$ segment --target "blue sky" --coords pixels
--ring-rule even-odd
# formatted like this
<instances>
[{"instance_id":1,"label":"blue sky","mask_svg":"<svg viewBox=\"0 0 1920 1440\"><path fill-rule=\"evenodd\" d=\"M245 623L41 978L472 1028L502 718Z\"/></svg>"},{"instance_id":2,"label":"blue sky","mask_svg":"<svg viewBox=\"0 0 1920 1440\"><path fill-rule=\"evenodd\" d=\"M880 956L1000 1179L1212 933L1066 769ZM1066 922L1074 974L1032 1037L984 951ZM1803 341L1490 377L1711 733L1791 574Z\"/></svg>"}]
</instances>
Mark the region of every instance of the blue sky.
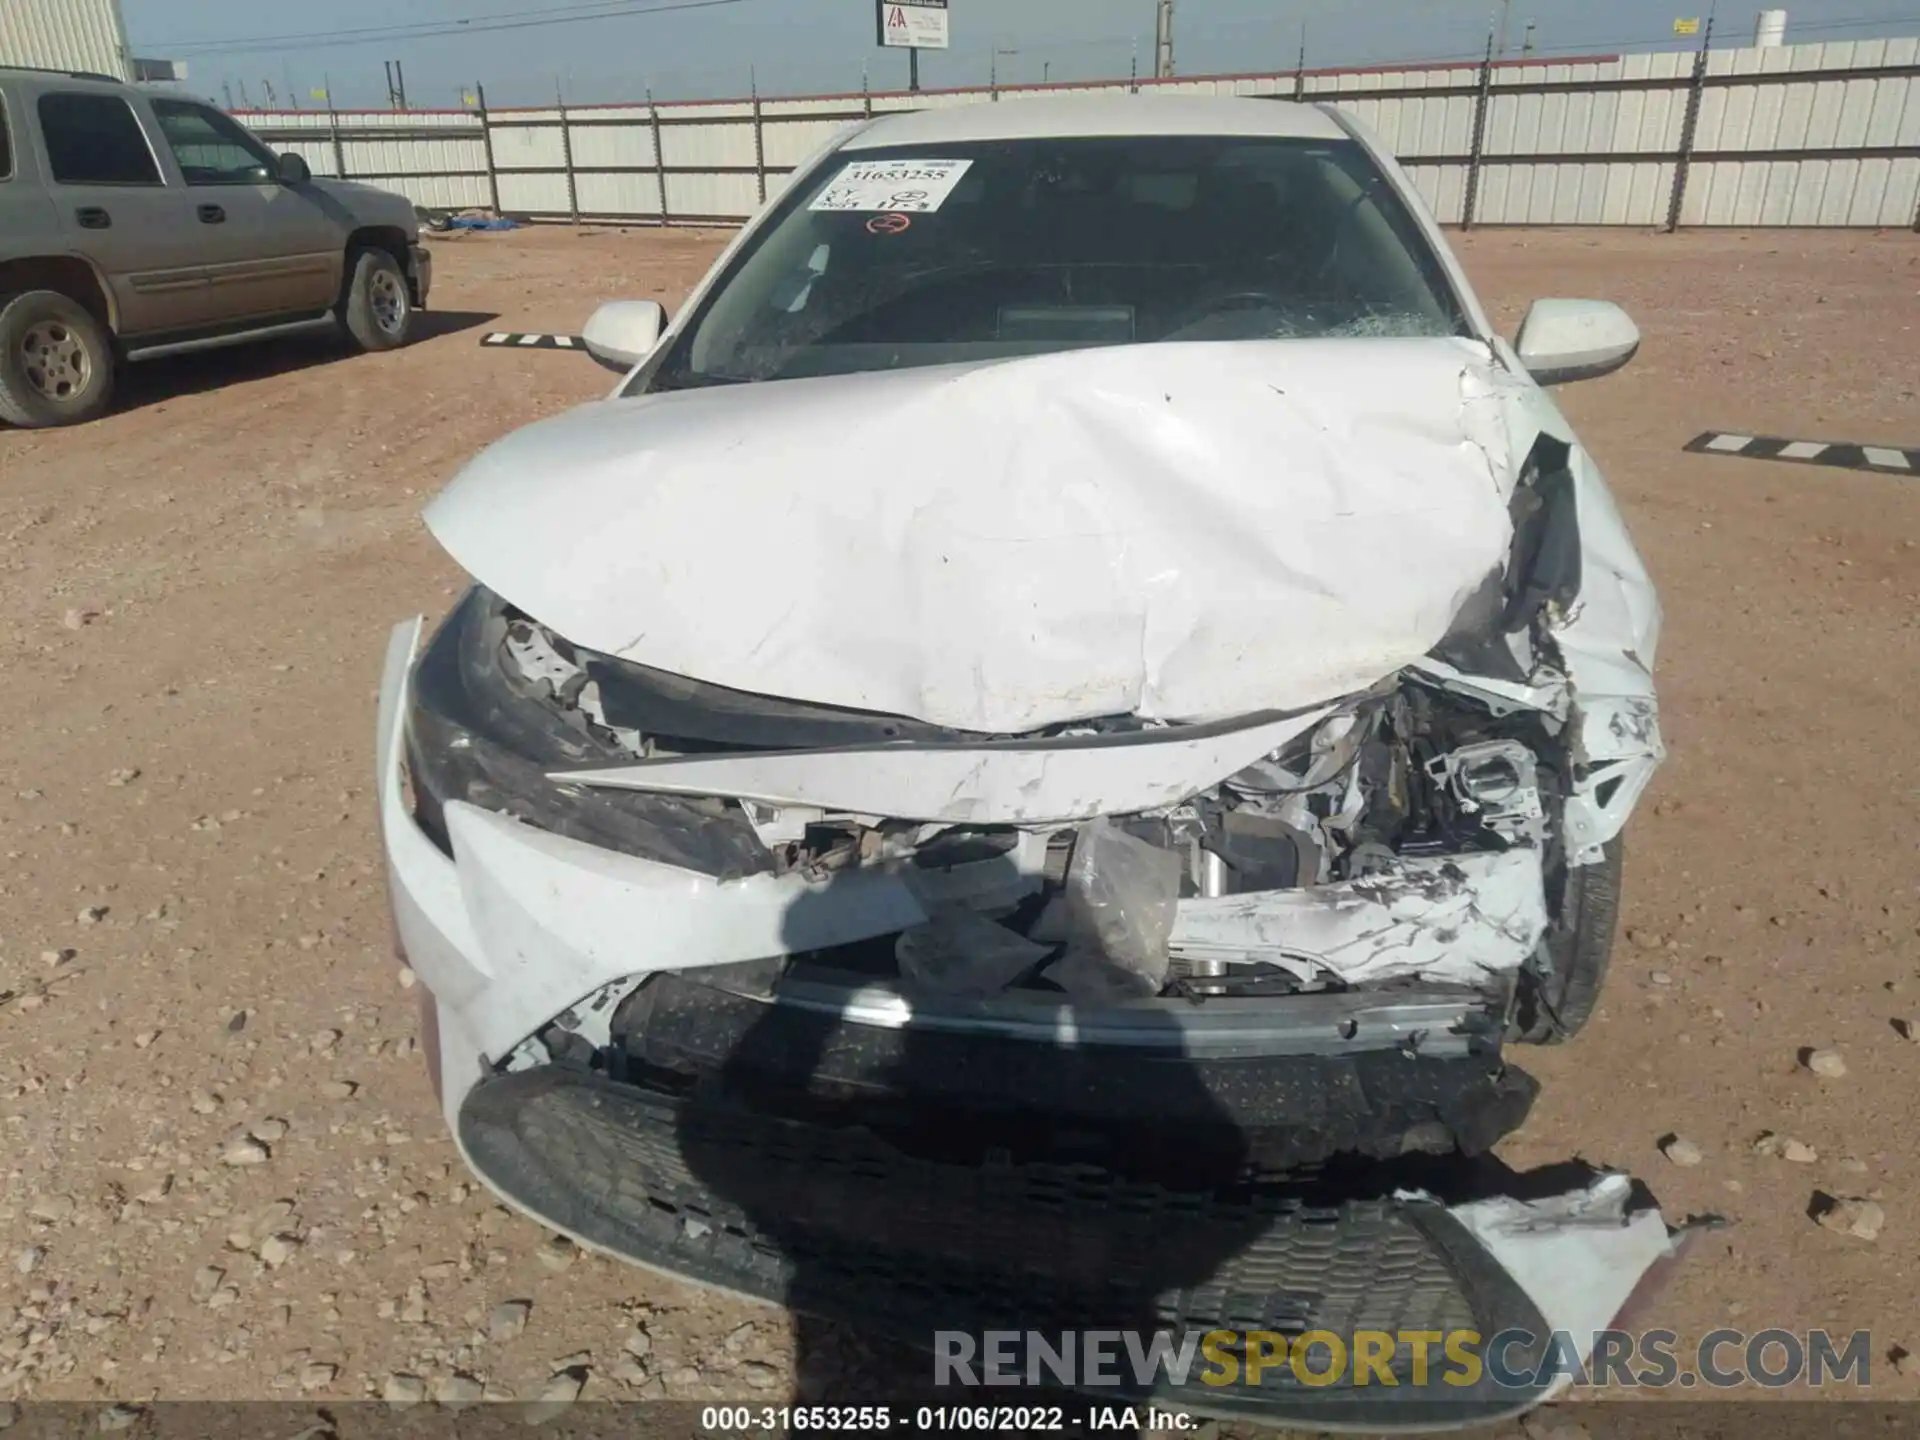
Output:
<instances>
[{"instance_id":1,"label":"blue sky","mask_svg":"<svg viewBox=\"0 0 1920 1440\"><path fill-rule=\"evenodd\" d=\"M662 99L743 95L753 77L764 94L858 90L865 72L875 88L905 88L906 58L874 46L874 0L711 0L650 15L630 12L687 0L414 0L402 11L387 0L337 0L323 7L306 0L121 0L136 54L187 58L193 88L217 98L230 86L235 103L307 97L326 82L339 106L385 104L384 61L400 60L413 106L454 106L477 79L494 105L548 102L559 87L573 101L639 99L649 87ZM1180 74L1291 69L1305 23L1309 65L1366 64L1478 54L1502 0L1177 0L1176 57ZM1014 83L1126 75L1136 46L1143 74L1151 71L1154 0L951 0L953 49L922 55L922 82L929 87L985 82L997 49L1000 78ZM1673 19L1704 13L1711 0L1510 0L1512 53L1532 18L1541 54L1566 54L1673 46ZM1800 0L1788 4L1791 42L1920 33L1920 0ZM1715 42L1748 43L1760 5L1719 0ZM475 29L423 38L393 31L461 22Z\"/></svg>"}]
</instances>

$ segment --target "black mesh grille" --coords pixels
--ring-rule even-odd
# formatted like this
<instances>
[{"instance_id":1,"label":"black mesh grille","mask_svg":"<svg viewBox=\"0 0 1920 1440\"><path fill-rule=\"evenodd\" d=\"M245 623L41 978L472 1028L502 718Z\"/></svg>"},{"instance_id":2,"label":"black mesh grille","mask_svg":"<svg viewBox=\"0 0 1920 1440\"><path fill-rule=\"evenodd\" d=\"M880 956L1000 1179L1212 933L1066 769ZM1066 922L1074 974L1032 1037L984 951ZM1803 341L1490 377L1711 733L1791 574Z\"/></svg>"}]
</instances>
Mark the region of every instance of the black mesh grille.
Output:
<instances>
[{"instance_id":1,"label":"black mesh grille","mask_svg":"<svg viewBox=\"0 0 1920 1440\"><path fill-rule=\"evenodd\" d=\"M1544 1329L1514 1284L1456 1230L1441 1207L1384 1198L1317 1206L1275 1191L1195 1192L1123 1179L1094 1168L1020 1164L955 1165L907 1157L863 1130L840 1130L684 1100L558 1068L498 1077L477 1087L462 1110L462 1138L478 1167L504 1191L558 1227L641 1262L925 1347L936 1330L1234 1329L1358 1331ZM1402 1396L1302 1386L1285 1368L1268 1368L1258 1390L1205 1396L1213 1408L1268 1413L1287 1397L1316 1415L1344 1396L1374 1406ZM1463 1387L1447 1403L1513 1409L1520 1395L1481 1396ZM1403 1348L1391 1368L1410 1379L1411 1354Z\"/></svg>"}]
</instances>

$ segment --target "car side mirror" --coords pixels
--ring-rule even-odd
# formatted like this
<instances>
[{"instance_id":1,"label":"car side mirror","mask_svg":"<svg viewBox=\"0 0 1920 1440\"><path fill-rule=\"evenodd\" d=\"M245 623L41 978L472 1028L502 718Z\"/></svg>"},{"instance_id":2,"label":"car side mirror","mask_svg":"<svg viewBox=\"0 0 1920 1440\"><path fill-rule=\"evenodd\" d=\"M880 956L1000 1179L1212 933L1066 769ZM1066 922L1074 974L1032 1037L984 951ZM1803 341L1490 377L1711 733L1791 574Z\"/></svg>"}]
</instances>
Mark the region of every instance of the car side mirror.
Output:
<instances>
[{"instance_id":1,"label":"car side mirror","mask_svg":"<svg viewBox=\"0 0 1920 1440\"><path fill-rule=\"evenodd\" d=\"M277 180L284 186L299 186L307 184L311 179L311 171L306 161L298 153L288 152L277 156Z\"/></svg>"},{"instance_id":2,"label":"car side mirror","mask_svg":"<svg viewBox=\"0 0 1920 1440\"><path fill-rule=\"evenodd\" d=\"M1617 305L1603 301L1543 298L1530 307L1514 343L1520 361L1538 384L1549 386L1598 377L1618 370L1634 358L1642 336L1633 320Z\"/></svg>"},{"instance_id":3,"label":"car side mirror","mask_svg":"<svg viewBox=\"0 0 1920 1440\"><path fill-rule=\"evenodd\" d=\"M659 303L651 300L608 301L597 308L587 323L583 336L585 347L595 359L610 368L625 372L645 359L656 347L666 327L666 313Z\"/></svg>"}]
</instances>

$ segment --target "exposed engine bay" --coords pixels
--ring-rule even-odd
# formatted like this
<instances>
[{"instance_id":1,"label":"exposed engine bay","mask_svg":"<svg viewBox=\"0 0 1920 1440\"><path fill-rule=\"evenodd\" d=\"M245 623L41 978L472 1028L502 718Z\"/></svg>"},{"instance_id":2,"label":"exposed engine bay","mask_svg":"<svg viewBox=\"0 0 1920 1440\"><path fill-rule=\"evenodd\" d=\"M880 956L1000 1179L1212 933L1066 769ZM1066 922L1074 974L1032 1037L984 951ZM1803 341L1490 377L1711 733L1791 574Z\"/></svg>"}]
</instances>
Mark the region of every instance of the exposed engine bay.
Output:
<instances>
[{"instance_id":1,"label":"exposed engine bay","mask_svg":"<svg viewBox=\"0 0 1920 1440\"><path fill-rule=\"evenodd\" d=\"M901 875L926 909L922 923L791 958L858 982L893 979L925 995L983 996L1022 990L1105 1004L1165 995L1189 998L1285 996L1416 977L1507 991L1548 930L1545 871L1560 861L1552 838L1570 774L1551 716L1497 707L1411 670L1319 716L1305 717L1288 743L1174 804L1056 824L950 824L735 796L682 797L560 784L586 807L608 811L579 836L628 848L608 817L665 812L694 843L671 857L712 874L794 876L816 883L863 870ZM1151 740L1181 729L1126 719L1075 724L1038 737L972 737L915 722L743 696L588 653L480 591L467 646L483 648L504 689L536 716L573 766L764 756L777 735L785 750L1023 740ZM563 832L567 821L516 803L517 786L493 789L498 808Z\"/></svg>"}]
</instances>

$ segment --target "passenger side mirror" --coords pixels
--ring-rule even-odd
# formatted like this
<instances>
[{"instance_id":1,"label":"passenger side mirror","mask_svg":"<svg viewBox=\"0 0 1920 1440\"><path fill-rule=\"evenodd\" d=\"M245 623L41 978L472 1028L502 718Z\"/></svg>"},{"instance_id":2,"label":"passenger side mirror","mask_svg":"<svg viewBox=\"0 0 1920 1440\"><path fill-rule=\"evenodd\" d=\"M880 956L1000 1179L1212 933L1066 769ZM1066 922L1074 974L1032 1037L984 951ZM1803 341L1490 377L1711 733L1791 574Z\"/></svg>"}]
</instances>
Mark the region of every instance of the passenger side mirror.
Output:
<instances>
[{"instance_id":1,"label":"passenger side mirror","mask_svg":"<svg viewBox=\"0 0 1920 1440\"><path fill-rule=\"evenodd\" d=\"M307 184L311 179L311 171L306 161L298 153L288 152L279 155L277 162L277 178L280 183L287 186L299 186Z\"/></svg>"},{"instance_id":2,"label":"passenger side mirror","mask_svg":"<svg viewBox=\"0 0 1920 1440\"><path fill-rule=\"evenodd\" d=\"M609 368L625 372L642 361L655 349L666 326L667 317L662 305L650 300L604 302L588 320L583 336L585 346L593 357Z\"/></svg>"},{"instance_id":3,"label":"passenger side mirror","mask_svg":"<svg viewBox=\"0 0 1920 1440\"><path fill-rule=\"evenodd\" d=\"M1640 343L1640 332L1630 317L1617 305L1599 300L1544 299L1534 302L1520 328L1514 344L1520 360L1536 382L1546 387L1601 376L1620 369L1632 359Z\"/></svg>"}]
</instances>

